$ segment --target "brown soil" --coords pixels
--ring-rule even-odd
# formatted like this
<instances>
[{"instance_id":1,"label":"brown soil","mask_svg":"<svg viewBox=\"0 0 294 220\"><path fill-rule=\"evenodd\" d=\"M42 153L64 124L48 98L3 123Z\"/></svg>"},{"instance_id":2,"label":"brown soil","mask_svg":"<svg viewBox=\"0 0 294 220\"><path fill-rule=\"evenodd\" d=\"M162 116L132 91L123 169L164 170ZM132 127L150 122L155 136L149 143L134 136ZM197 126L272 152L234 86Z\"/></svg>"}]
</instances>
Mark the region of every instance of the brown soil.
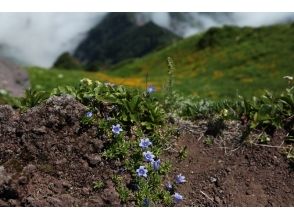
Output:
<instances>
[{"instance_id":1,"label":"brown soil","mask_svg":"<svg viewBox=\"0 0 294 220\"><path fill-rule=\"evenodd\" d=\"M118 172L115 164L110 163L101 158L102 149L104 145L103 137L94 126L85 127L80 125L80 118L85 114L86 108L69 96L52 97L44 103L21 114L8 106L0 106L0 206L121 206L118 194L111 179L114 173ZM293 170L279 148L273 147L249 145L238 145L238 141L235 137L240 137L241 124L234 123L228 124L226 130L218 137L212 138L212 142L207 141L208 136L203 135L207 129L207 123L203 121L188 125L180 123L181 134L175 145L165 153L165 159L172 161L173 169L170 179L181 172L188 181L176 189L186 198L178 206L294 206L294 175ZM284 133L279 130L272 139L271 145L280 145ZM178 152L183 146L187 146L187 159L176 159ZM100 190L93 189L93 182L100 180L105 184Z\"/></svg>"},{"instance_id":2,"label":"brown soil","mask_svg":"<svg viewBox=\"0 0 294 220\"><path fill-rule=\"evenodd\" d=\"M277 144L282 142L283 132L277 131L272 140L271 145L248 145L236 146L237 140L224 140L220 137L215 139L213 143L209 145L205 144L206 137L196 132L186 132L181 136L173 153L168 153L167 157L173 161L173 172L172 177L180 173L186 177L187 182L181 185L178 190L185 198L183 202L179 206L260 206L294 206L294 171L283 153L284 147ZM183 146L187 146L187 158L183 160L179 159L176 160L172 159L179 154L174 151L179 151Z\"/></svg>"},{"instance_id":3,"label":"brown soil","mask_svg":"<svg viewBox=\"0 0 294 220\"><path fill-rule=\"evenodd\" d=\"M0 206L116 206L120 205L119 196L115 189L111 179L114 170L104 161L100 157L103 144L102 140L98 138L96 127L90 127L84 130L80 125L80 119L85 112L85 106L79 103L69 96L63 96L61 97L53 97L46 101L46 103L29 110L26 113L20 114L8 106L0 106ZM99 180L106 185L100 191L94 190L92 183Z\"/></svg>"}]
</instances>

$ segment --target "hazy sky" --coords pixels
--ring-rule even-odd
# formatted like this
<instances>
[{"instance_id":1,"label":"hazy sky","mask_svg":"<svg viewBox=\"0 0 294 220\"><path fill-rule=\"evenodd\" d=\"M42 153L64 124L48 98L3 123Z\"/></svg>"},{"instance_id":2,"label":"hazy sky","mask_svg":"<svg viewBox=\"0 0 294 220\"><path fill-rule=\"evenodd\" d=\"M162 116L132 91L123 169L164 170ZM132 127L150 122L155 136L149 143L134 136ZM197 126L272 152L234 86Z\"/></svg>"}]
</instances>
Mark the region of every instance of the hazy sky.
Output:
<instances>
[{"instance_id":1,"label":"hazy sky","mask_svg":"<svg viewBox=\"0 0 294 220\"><path fill-rule=\"evenodd\" d=\"M103 17L107 13L0 13L0 55L14 58L28 65L36 65L46 67L50 67L58 55L65 51L73 51L81 40L86 36L87 31L96 24L100 22ZM145 18L151 20L159 25L181 34L184 36L188 36L213 26L220 26L226 24L234 24L240 26L248 25L249 26L258 26L272 24L290 20L294 21L294 13L234 13L224 16L217 13L190 13L190 23L182 23L173 27L169 13L144 13ZM181 30L175 30L175 27L181 28Z\"/></svg>"}]
</instances>

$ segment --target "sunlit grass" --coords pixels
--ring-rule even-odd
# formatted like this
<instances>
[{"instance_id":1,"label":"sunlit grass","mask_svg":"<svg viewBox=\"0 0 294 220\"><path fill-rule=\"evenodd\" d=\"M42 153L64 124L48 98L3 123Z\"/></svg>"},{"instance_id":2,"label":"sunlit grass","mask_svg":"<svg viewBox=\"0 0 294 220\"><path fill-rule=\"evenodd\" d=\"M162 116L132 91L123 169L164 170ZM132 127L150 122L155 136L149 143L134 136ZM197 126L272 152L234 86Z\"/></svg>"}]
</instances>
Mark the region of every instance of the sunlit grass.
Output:
<instances>
[{"instance_id":1,"label":"sunlit grass","mask_svg":"<svg viewBox=\"0 0 294 220\"><path fill-rule=\"evenodd\" d=\"M176 43L171 46L156 52L140 58L125 61L112 67L111 69L103 70L93 73L81 71L71 71L52 69L48 70L39 68L29 68L31 82L33 87L49 90L57 86L64 85L76 85L80 79L86 77L91 79L145 89L146 85L146 74L148 74L148 84L154 85L158 91L163 87L168 78L167 74L168 70L166 59L171 56L175 62L176 68L174 79L174 89L177 91L186 95L194 95L206 98L216 99L223 98L234 98L238 95L249 97L262 94L265 89L278 93L286 86L286 82L281 77L293 74L294 64L294 52L293 54L294 43L293 39L294 33L294 28L289 24L261 28L257 30L250 28L237 28L230 39L220 39L220 45L208 47L203 49L197 49L197 44L203 35L194 36Z\"/></svg>"}]
</instances>

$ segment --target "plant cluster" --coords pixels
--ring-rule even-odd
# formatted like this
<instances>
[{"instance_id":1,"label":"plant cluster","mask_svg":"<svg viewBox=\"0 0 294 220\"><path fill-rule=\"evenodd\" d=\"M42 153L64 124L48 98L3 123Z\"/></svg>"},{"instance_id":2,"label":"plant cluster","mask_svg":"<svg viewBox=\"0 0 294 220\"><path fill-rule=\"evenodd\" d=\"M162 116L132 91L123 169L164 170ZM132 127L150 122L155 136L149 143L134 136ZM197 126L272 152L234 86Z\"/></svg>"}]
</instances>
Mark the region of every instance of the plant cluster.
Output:
<instances>
[{"instance_id":1,"label":"plant cluster","mask_svg":"<svg viewBox=\"0 0 294 220\"><path fill-rule=\"evenodd\" d=\"M128 89L124 87L92 81L88 79L83 79L77 88L71 87L60 87L54 90L51 95L69 94L73 96L89 108L88 109L81 121L85 126L90 125L98 126L99 135L104 138L104 148L102 154L105 159L116 163L118 173L115 179L116 187L122 202L126 203L134 200L137 206L165 205L169 206L182 200L183 199L178 192L167 190L163 184L170 170L170 163L167 161L162 161L160 157L162 152L168 145L174 129L166 125L167 119L166 112L163 106L153 94L155 90L148 88L144 92ZM131 180L128 184L124 179L127 174L131 174ZM96 183L95 188L99 188Z\"/></svg>"}]
</instances>

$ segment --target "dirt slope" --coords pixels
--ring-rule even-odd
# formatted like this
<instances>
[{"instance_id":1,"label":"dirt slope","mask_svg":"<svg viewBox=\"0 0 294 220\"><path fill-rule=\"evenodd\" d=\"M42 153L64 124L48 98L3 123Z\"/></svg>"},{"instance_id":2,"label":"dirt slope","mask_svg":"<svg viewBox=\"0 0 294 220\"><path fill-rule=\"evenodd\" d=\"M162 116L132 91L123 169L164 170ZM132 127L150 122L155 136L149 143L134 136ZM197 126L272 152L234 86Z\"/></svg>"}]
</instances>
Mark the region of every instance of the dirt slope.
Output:
<instances>
[{"instance_id":1,"label":"dirt slope","mask_svg":"<svg viewBox=\"0 0 294 220\"><path fill-rule=\"evenodd\" d=\"M42 104L22 114L8 106L0 106L0 206L121 206L120 200L111 178L119 170L100 156L104 145L103 137L94 126L85 127L80 125L80 118L85 114L86 108L70 96L52 97ZM173 148L166 152L164 160L170 159L174 168L170 175L170 179L181 172L187 179L187 183L180 186L178 190L184 195L184 201L178 206L294 206L294 174L293 170L279 148L255 146L237 146L236 139L226 139L229 133L239 132L239 124L233 123L228 125L222 136L216 138L210 143L204 134L206 122L198 122L188 129L180 127L181 135ZM177 151L187 145L187 158L183 160L175 159ZM281 143L283 133L277 133L274 137L271 144L276 146ZM92 183L99 180L106 184L101 190L95 190ZM130 202L129 207L135 204Z\"/></svg>"},{"instance_id":2,"label":"dirt slope","mask_svg":"<svg viewBox=\"0 0 294 220\"><path fill-rule=\"evenodd\" d=\"M215 139L213 144L207 144L206 137L192 130L193 133L187 132L180 137L177 146L174 150L180 150L183 146L187 146L187 158L183 160L172 160L177 154L175 151L167 154L167 158L171 158L174 169L172 176L181 173L186 176L187 182L178 189L183 193L185 200L180 206L260 206L294 206L294 169L290 166L288 161L283 153L283 146L278 147L282 142L282 138L283 134L277 132L273 138L271 145L277 147L263 146L237 146L236 140L224 140L220 137ZM235 128L237 131L237 127L232 126L231 131Z\"/></svg>"}]
</instances>

